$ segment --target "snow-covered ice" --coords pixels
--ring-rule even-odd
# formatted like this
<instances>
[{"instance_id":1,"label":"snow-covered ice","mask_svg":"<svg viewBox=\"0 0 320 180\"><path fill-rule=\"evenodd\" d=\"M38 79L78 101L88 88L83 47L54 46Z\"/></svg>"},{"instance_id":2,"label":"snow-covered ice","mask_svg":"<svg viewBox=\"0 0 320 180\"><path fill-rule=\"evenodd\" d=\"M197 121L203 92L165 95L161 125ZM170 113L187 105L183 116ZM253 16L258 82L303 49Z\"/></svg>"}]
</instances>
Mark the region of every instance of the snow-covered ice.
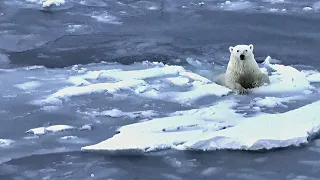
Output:
<instances>
[{"instance_id":1,"label":"snow-covered ice","mask_svg":"<svg viewBox=\"0 0 320 180\"><path fill-rule=\"evenodd\" d=\"M80 130L92 130L92 125L88 124L84 125L83 126L78 129Z\"/></svg>"},{"instance_id":2,"label":"snow-covered ice","mask_svg":"<svg viewBox=\"0 0 320 180\"><path fill-rule=\"evenodd\" d=\"M10 139L0 139L0 147L5 148L3 147L7 147L14 143L14 141Z\"/></svg>"},{"instance_id":3,"label":"snow-covered ice","mask_svg":"<svg viewBox=\"0 0 320 180\"><path fill-rule=\"evenodd\" d=\"M53 5L59 6L65 4L65 0L46 0L42 2L42 6L45 7L49 7Z\"/></svg>"},{"instance_id":4,"label":"snow-covered ice","mask_svg":"<svg viewBox=\"0 0 320 180\"><path fill-rule=\"evenodd\" d=\"M84 79L80 77L71 77L68 79L68 83L69 82L77 86L86 85L92 84L91 83Z\"/></svg>"},{"instance_id":5,"label":"snow-covered ice","mask_svg":"<svg viewBox=\"0 0 320 180\"><path fill-rule=\"evenodd\" d=\"M108 110L100 112L93 112L93 115L98 116L107 116L115 118L122 117L128 117L133 119L138 118L150 118L154 116L157 116L158 114L152 110L139 111L129 112L124 112L118 109L110 109L112 110Z\"/></svg>"},{"instance_id":6,"label":"snow-covered ice","mask_svg":"<svg viewBox=\"0 0 320 180\"><path fill-rule=\"evenodd\" d=\"M59 6L65 4L65 0L25 0L28 2L37 3L42 5L42 7L49 7L53 5Z\"/></svg>"},{"instance_id":7,"label":"snow-covered ice","mask_svg":"<svg viewBox=\"0 0 320 180\"><path fill-rule=\"evenodd\" d=\"M314 10L310 7L305 7L304 6L303 11L311 11Z\"/></svg>"},{"instance_id":8,"label":"snow-covered ice","mask_svg":"<svg viewBox=\"0 0 320 180\"><path fill-rule=\"evenodd\" d=\"M97 116L107 116L117 118L139 119L138 123L120 127L119 132L111 138L91 146L84 146L82 150L104 150L109 151L134 150L145 152L169 148L184 150L244 149L249 150L268 149L302 144L307 142L309 136L317 132L319 118L316 113L310 110L319 103L311 104L292 111L291 105L293 101L303 101L317 92L313 85L318 79L319 71L301 71L289 66L278 64L273 64L271 57L267 57L260 69L269 75L272 84L249 90L248 96L242 96L232 93L230 89L216 84L211 79L190 70L186 67L143 62L129 67L120 65L106 64L101 67L94 66L83 68L75 67L68 70L67 75L56 77L57 81L64 83L60 88L47 89L44 93L32 100L33 104L41 106L40 109L50 113L62 110L63 105L81 99L79 98L70 99L75 96L89 96L95 93L93 97L99 96L111 101L105 108L95 107L91 109L77 108L76 113L83 113L91 118L101 118ZM147 108L143 105L154 100L164 104L168 102L179 106L184 109L194 108L190 110L163 113ZM38 135L65 130L90 130L92 126L82 127L42 127L32 129L26 132ZM120 107L112 101L124 100L139 98L139 107L131 107L127 109ZM269 114L260 111L278 107L290 107L288 112L280 114ZM203 104L204 98L211 99L214 95L211 105L197 105ZM308 111L308 116L299 119L301 111ZM202 65L193 61L193 67ZM90 99L87 103L94 104L94 99ZM37 79L43 86L43 80ZM243 99L250 104L243 104ZM247 106L249 110L242 109ZM268 133L271 128L273 133ZM46 88L42 86L38 89ZM129 144L127 138L131 140Z\"/></svg>"},{"instance_id":9,"label":"snow-covered ice","mask_svg":"<svg viewBox=\"0 0 320 180\"><path fill-rule=\"evenodd\" d=\"M273 107L279 106L283 107L287 107L284 103L289 103L289 102L301 99L303 99L303 96L290 96L288 97L271 97L257 98L253 99L253 100L255 104L256 105L260 107L275 108Z\"/></svg>"},{"instance_id":10,"label":"snow-covered ice","mask_svg":"<svg viewBox=\"0 0 320 180\"><path fill-rule=\"evenodd\" d=\"M220 149L243 150L257 150L293 146L298 146L302 144L307 143L309 138L317 133L320 128L320 112L313 110L320 106L320 101L316 102L288 112L280 114L263 114L253 117L246 118L234 112L230 106L234 103L226 102L221 102L216 105L211 107L188 111L179 115L155 119L150 121L123 126L119 129L120 133L115 135L111 138L94 145L82 147L83 151L124 151L129 150L141 152L146 152L164 149L172 148L180 150L216 150ZM128 143L127 139L130 139L130 143Z\"/></svg>"},{"instance_id":11,"label":"snow-covered ice","mask_svg":"<svg viewBox=\"0 0 320 180\"><path fill-rule=\"evenodd\" d=\"M95 145L81 148L84 150L125 150L129 149L141 151L150 151L160 149L173 147L178 144L185 143L187 138L197 137L205 131L211 131L218 130L235 125L241 115L235 113L235 111L228 109L236 104L232 101L227 101L216 104L217 105L199 109L195 109L187 111L180 111L175 113L168 117L152 119L154 120L124 126L119 129L120 133L116 135L112 138ZM224 121L228 117L232 120L228 122ZM130 144L125 139L129 138L130 135Z\"/></svg>"},{"instance_id":12,"label":"snow-covered ice","mask_svg":"<svg viewBox=\"0 0 320 180\"><path fill-rule=\"evenodd\" d=\"M220 86L214 83L206 84L201 84L199 85L195 83L193 83L194 86L192 87L190 91L178 92L173 91L169 92L162 92L154 89L141 93L138 94L143 97L147 97L153 99L159 99L161 100L174 102L184 104L189 104L200 99L201 98L212 95L218 96L222 96L226 95L232 91L226 87Z\"/></svg>"},{"instance_id":13,"label":"snow-covered ice","mask_svg":"<svg viewBox=\"0 0 320 180\"><path fill-rule=\"evenodd\" d=\"M239 101L230 99L225 99L213 105L185 111L179 111L171 114L167 117L155 118L145 122L141 122L124 126L118 129L119 133L108 139L97 144L81 147L85 151L126 151L147 152L171 148L179 150L216 150L221 149L244 150L254 150L269 149L292 146L298 146L308 142L309 138L318 133L320 126L320 114L315 109L320 105L320 101L315 102L296 109L279 114L269 114L261 112L253 116L247 117L236 110ZM286 107L285 103L302 100L306 96L312 94L315 88L310 84L314 79L308 77L319 72L307 73L298 70L290 66L286 66L277 64L271 64L271 57L267 57L262 68L263 72L268 73L272 84L250 90L249 93L260 96L253 99L252 103L259 109L265 107L272 108L278 106ZM182 103L189 103L194 101L211 93L218 96L228 95L230 90L214 83L208 79L199 75L182 69L174 78L188 78L189 91L163 91L156 89L151 89L138 93L139 96L148 97ZM140 80L145 79L141 76Z\"/></svg>"},{"instance_id":14,"label":"snow-covered ice","mask_svg":"<svg viewBox=\"0 0 320 180\"><path fill-rule=\"evenodd\" d=\"M160 64L150 64L150 68L134 70L125 70L117 69L101 70L87 71L78 75L69 77L68 82L72 85L59 90L43 99L33 103L40 105L48 104L53 105L60 105L62 101L74 96L87 95L94 93L99 93L106 92L110 94L121 93L122 90L131 91L137 96L145 98L162 100L187 105L193 104L202 98L210 96L216 96L221 97L231 93L230 89L216 84L207 78L193 72L187 70L180 66L171 66ZM270 78L271 84L263 87L252 89L248 92L259 95L270 94L279 94L294 93L307 94L312 93L314 87L310 85L310 79L306 78L306 74L292 67L269 63L272 60L269 56L265 61L264 65L261 69L267 73L271 73ZM173 88L174 85L178 88Z\"/></svg>"},{"instance_id":15,"label":"snow-covered ice","mask_svg":"<svg viewBox=\"0 0 320 180\"><path fill-rule=\"evenodd\" d=\"M31 90L35 89L40 86L41 86L41 83L37 81L29 81L31 82L27 82L15 85L15 87L16 87L22 90Z\"/></svg>"},{"instance_id":16,"label":"snow-covered ice","mask_svg":"<svg viewBox=\"0 0 320 180\"><path fill-rule=\"evenodd\" d=\"M76 139L79 137L75 136L64 136L59 139L64 140L71 140Z\"/></svg>"},{"instance_id":17,"label":"snow-covered ice","mask_svg":"<svg viewBox=\"0 0 320 180\"><path fill-rule=\"evenodd\" d=\"M73 96L87 95L92 93L96 93L105 92L113 93L122 89L130 89L130 87L138 86L139 85L144 84L144 81L140 80L129 80L125 81L121 81L114 83L102 83L92 84L85 86L73 86L62 89L55 93L51 95L46 99L45 98L44 102L52 102L57 101L59 102L58 98L67 98Z\"/></svg>"},{"instance_id":18,"label":"snow-covered ice","mask_svg":"<svg viewBox=\"0 0 320 180\"><path fill-rule=\"evenodd\" d=\"M313 74L312 74L306 77L306 79L310 82L315 83L316 82L320 82L320 73L315 73Z\"/></svg>"},{"instance_id":19,"label":"snow-covered ice","mask_svg":"<svg viewBox=\"0 0 320 180\"><path fill-rule=\"evenodd\" d=\"M168 81L174 85L179 86L181 86L188 85L190 80L188 78L182 77L175 77L171 78L167 78Z\"/></svg>"},{"instance_id":20,"label":"snow-covered ice","mask_svg":"<svg viewBox=\"0 0 320 180\"><path fill-rule=\"evenodd\" d=\"M89 140L85 138L81 138L77 136L73 136L71 135L69 136L64 136L59 138L58 141L62 143L75 144L85 144L89 142Z\"/></svg>"},{"instance_id":21,"label":"snow-covered ice","mask_svg":"<svg viewBox=\"0 0 320 180\"><path fill-rule=\"evenodd\" d=\"M37 135L43 135L47 133L55 133L63 131L71 130L76 129L75 127L67 125L51 125L53 126L44 127L40 127L31 129L25 132L27 133L31 133Z\"/></svg>"},{"instance_id":22,"label":"snow-covered ice","mask_svg":"<svg viewBox=\"0 0 320 180\"><path fill-rule=\"evenodd\" d=\"M119 80L124 80L135 79L139 80L157 77L161 77L171 75L176 75L182 72L186 72L184 68L180 66L166 66L162 67L157 67L140 70L123 71L119 69L97 71L94 71L88 72L88 76L84 77L89 77L95 74L97 74L96 75L95 79L99 77L102 78L111 78Z\"/></svg>"},{"instance_id":23,"label":"snow-covered ice","mask_svg":"<svg viewBox=\"0 0 320 180\"><path fill-rule=\"evenodd\" d=\"M42 105L45 104L61 104L61 100L69 98L73 96L88 95L88 94L105 92L113 94L123 90L133 91L137 95L143 97L154 99L165 99L169 101L185 104L191 103L203 97L211 95L220 96L226 95L231 92L230 89L218 85L208 79L197 74L186 70L180 66L174 66L160 65L160 67L153 67L141 70L132 70L126 71L119 69L103 70L89 71L83 74L69 77L68 82L74 85L59 90L44 99L34 102L34 104ZM190 87L190 91L172 91L170 92L161 90L169 85ZM153 78L159 78L165 83L159 83L159 81L152 81ZM103 80L109 82L102 82L96 83L95 80Z\"/></svg>"},{"instance_id":24,"label":"snow-covered ice","mask_svg":"<svg viewBox=\"0 0 320 180\"><path fill-rule=\"evenodd\" d=\"M272 70L272 74L269 78L271 83L270 85L252 89L252 90L249 91L256 94L271 94L269 93L276 94L285 93L287 94L294 93L309 94L311 90L314 90L314 87L310 85L310 83L307 79L305 73L301 72L294 68L290 66L286 66L277 64L271 64L270 61L271 57L269 55L264 62L264 66L269 69Z\"/></svg>"},{"instance_id":25,"label":"snow-covered ice","mask_svg":"<svg viewBox=\"0 0 320 180\"><path fill-rule=\"evenodd\" d=\"M254 4L252 2L248 1L226 1L225 3L221 4L221 8L226 9L224 10L237 11L242 10L249 9L254 7Z\"/></svg>"},{"instance_id":26,"label":"snow-covered ice","mask_svg":"<svg viewBox=\"0 0 320 180\"><path fill-rule=\"evenodd\" d=\"M61 108L58 106L44 106L40 108L42 109L40 110L43 110L49 112L53 112L58 110L59 109Z\"/></svg>"}]
</instances>

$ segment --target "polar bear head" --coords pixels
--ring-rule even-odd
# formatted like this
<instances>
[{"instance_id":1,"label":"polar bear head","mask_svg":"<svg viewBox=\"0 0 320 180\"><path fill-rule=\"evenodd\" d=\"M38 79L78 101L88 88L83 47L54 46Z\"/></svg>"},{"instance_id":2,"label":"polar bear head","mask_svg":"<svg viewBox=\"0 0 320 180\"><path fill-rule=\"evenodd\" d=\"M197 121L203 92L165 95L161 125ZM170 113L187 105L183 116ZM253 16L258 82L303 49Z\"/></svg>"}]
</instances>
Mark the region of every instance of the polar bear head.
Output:
<instances>
[{"instance_id":1,"label":"polar bear head","mask_svg":"<svg viewBox=\"0 0 320 180\"><path fill-rule=\"evenodd\" d=\"M230 45L229 50L231 54L232 59L234 59L242 61L249 59L254 58L253 49L253 45L251 44L249 45L238 45L234 47L231 46Z\"/></svg>"}]
</instances>

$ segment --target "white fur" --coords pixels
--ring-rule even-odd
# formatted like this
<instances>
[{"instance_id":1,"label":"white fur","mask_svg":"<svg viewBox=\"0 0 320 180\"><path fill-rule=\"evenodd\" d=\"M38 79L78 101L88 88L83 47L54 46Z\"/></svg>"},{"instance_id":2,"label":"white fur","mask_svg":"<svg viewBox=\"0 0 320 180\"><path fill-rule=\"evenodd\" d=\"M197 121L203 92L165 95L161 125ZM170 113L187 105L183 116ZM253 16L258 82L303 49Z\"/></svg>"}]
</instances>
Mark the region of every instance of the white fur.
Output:
<instances>
[{"instance_id":1,"label":"white fur","mask_svg":"<svg viewBox=\"0 0 320 180\"><path fill-rule=\"evenodd\" d=\"M261 72L257 63L254 58L253 49L253 45L251 44L249 45L238 45L234 47L230 46L229 48L230 54L230 59L227 68L226 72L218 76L216 83L225 86L229 88L234 92L240 94L244 94L248 93L248 89L257 87L261 86L265 83L269 84L270 82L269 77ZM241 54L245 56L245 60L241 60L240 57Z\"/></svg>"}]
</instances>

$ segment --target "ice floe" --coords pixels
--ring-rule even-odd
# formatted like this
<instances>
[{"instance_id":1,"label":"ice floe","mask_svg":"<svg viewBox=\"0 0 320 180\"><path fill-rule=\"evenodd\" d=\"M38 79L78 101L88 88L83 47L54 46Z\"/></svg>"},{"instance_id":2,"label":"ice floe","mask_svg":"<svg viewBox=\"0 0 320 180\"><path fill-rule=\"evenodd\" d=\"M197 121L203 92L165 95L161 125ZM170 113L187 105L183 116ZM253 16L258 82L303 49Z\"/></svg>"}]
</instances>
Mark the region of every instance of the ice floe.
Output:
<instances>
[{"instance_id":1,"label":"ice floe","mask_svg":"<svg viewBox=\"0 0 320 180\"><path fill-rule=\"evenodd\" d=\"M222 86L220 86L214 83L197 85L199 84L194 83L190 90L181 92L171 91L162 92L154 89L140 93L138 94L143 97L147 97L153 99L157 99L166 101L179 103L184 104L189 104L202 98L206 96L214 95L217 96L221 96L226 95L231 92L231 90Z\"/></svg>"},{"instance_id":2,"label":"ice floe","mask_svg":"<svg viewBox=\"0 0 320 180\"><path fill-rule=\"evenodd\" d=\"M158 115L155 111L151 110L140 111L128 112L124 112L118 109L110 109L112 110L108 110L100 112L92 112L93 115L98 116L107 116L115 118L122 117L128 117L133 119L138 118L150 118Z\"/></svg>"},{"instance_id":3,"label":"ice floe","mask_svg":"<svg viewBox=\"0 0 320 180\"><path fill-rule=\"evenodd\" d=\"M310 7L305 7L304 6L303 11L312 11L314 9Z\"/></svg>"},{"instance_id":4,"label":"ice floe","mask_svg":"<svg viewBox=\"0 0 320 180\"><path fill-rule=\"evenodd\" d=\"M87 125L83 125L83 126L78 129L80 130L92 130L92 125L90 124L85 124Z\"/></svg>"},{"instance_id":5,"label":"ice floe","mask_svg":"<svg viewBox=\"0 0 320 180\"><path fill-rule=\"evenodd\" d=\"M5 148L3 147L7 147L14 143L14 141L10 139L0 139L0 147Z\"/></svg>"},{"instance_id":6,"label":"ice floe","mask_svg":"<svg viewBox=\"0 0 320 180\"><path fill-rule=\"evenodd\" d=\"M35 89L40 86L41 86L41 83L37 81L29 81L31 82L26 82L21 84L13 85L16 87L22 90L31 90Z\"/></svg>"},{"instance_id":7,"label":"ice floe","mask_svg":"<svg viewBox=\"0 0 320 180\"><path fill-rule=\"evenodd\" d=\"M241 10L250 9L254 7L254 3L253 3L249 1L237 1L233 2L229 1L224 2L226 3L222 3L220 7L223 9L231 11L237 11Z\"/></svg>"},{"instance_id":8,"label":"ice floe","mask_svg":"<svg viewBox=\"0 0 320 180\"><path fill-rule=\"evenodd\" d=\"M124 89L130 89L130 87L138 86L139 85L144 84L144 81L140 80L129 80L125 81L122 81L114 83L100 83L92 84L85 86L73 87L69 87L62 89L48 97L47 100L58 98L67 98L73 96L85 95L87 94L103 92L108 92L113 93L119 90Z\"/></svg>"},{"instance_id":9,"label":"ice floe","mask_svg":"<svg viewBox=\"0 0 320 180\"><path fill-rule=\"evenodd\" d=\"M216 84L211 80L184 67L150 63L142 63L127 67L116 65L106 65L102 68L89 67L84 71L72 70L72 77L65 76L62 78L64 85L62 89L47 90L45 96L41 96L38 105L42 105L42 110L49 111L59 110L65 101L71 101L73 96L88 96L93 93L110 94L111 101L119 99L111 99L117 96L125 96L125 98L137 98L149 101L155 99L166 102L173 102L179 105L192 104L194 109L185 111L179 111L172 114L162 114L160 119L157 113L141 105L141 109L125 111L119 107L113 105L90 113L94 116L106 116L118 118L147 119L149 120L121 127L118 134L109 139L95 145L83 147L82 150L104 150L108 151L135 150L141 152L147 152L161 149L172 148L182 150L191 150L240 149L249 150L268 149L302 144L307 142L309 137L318 131L319 119L317 112L308 109L316 108L319 103L310 104L295 110L280 114L269 114L262 112L263 108L289 107L292 101L299 101L315 92L315 84L318 80L319 71L301 71L292 67L279 64L272 64L272 57L267 57L260 69L269 75L272 84L250 90L248 96L241 96L233 94L230 89ZM74 129L81 130L81 128L73 127L69 128L63 127L41 127L27 131L37 135ZM243 105L259 113L250 116L238 110L242 107L243 99L249 100L249 104ZM205 98L211 99L210 95L216 97L211 101L219 103L199 107L198 100ZM88 125L83 130L92 128ZM88 109L82 110L77 113L83 111L87 113ZM304 111L308 113L300 113Z\"/></svg>"},{"instance_id":10,"label":"ice floe","mask_svg":"<svg viewBox=\"0 0 320 180\"><path fill-rule=\"evenodd\" d=\"M253 99L255 105L262 107L273 108L277 106L285 107L286 108L288 106L283 103L288 103L296 100L303 99L303 96L291 96L287 97L271 97L257 98Z\"/></svg>"},{"instance_id":11,"label":"ice floe","mask_svg":"<svg viewBox=\"0 0 320 180\"><path fill-rule=\"evenodd\" d=\"M31 129L25 132L28 133L29 133L37 135L43 135L47 133L55 133L63 131L71 130L76 129L75 127L67 125L51 125L53 126L44 127L40 127Z\"/></svg>"},{"instance_id":12,"label":"ice floe","mask_svg":"<svg viewBox=\"0 0 320 180\"><path fill-rule=\"evenodd\" d=\"M141 70L132 70L126 71L118 69L104 70L88 71L81 75L69 77L68 82L74 85L63 88L41 100L32 102L35 104L42 105L47 104L60 105L62 101L74 96L87 95L94 93L106 92L112 94L114 94L123 90L133 91L138 96L154 99L161 99L178 103L186 104L191 103L203 97L211 95L220 96L226 95L230 93L230 89L218 85L208 79L197 74L186 70L180 66L176 66L158 65L161 67L153 67ZM189 91L181 90L168 92L165 88L170 85L189 88ZM153 78L157 78L159 80L152 81ZM106 82L100 82L102 81L108 81Z\"/></svg>"},{"instance_id":13,"label":"ice floe","mask_svg":"<svg viewBox=\"0 0 320 180\"><path fill-rule=\"evenodd\" d=\"M320 73L314 73L316 74L312 74L306 77L306 79L310 82L315 83L316 82L320 82Z\"/></svg>"},{"instance_id":14,"label":"ice floe","mask_svg":"<svg viewBox=\"0 0 320 180\"><path fill-rule=\"evenodd\" d=\"M64 136L59 138L58 141L62 143L75 144L85 144L89 142L89 140L85 138L81 138L77 136L73 136L71 135L69 136Z\"/></svg>"},{"instance_id":15,"label":"ice floe","mask_svg":"<svg viewBox=\"0 0 320 180\"><path fill-rule=\"evenodd\" d=\"M253 117L246 118L234 112L230 106L234 103L226 102L221 102L216 105L205 108L182 112L178 115L156 119L145 122L124 126L119 129L120 133L115 135L111 138L94 145L82 147L83 151L131 151L146 152L164 149L172 148L180 150L217 150L221 149L242 150L257 150L293 146L298 146L307 142L310 137L318 132L320 128L320 113L314 110L320 106L320 101L316 102L288 112L280 114L263 114ZM130 138L130 143L127 142Z\"/></svg>"},{"instance_id":16,"label":"ice floe","mask_svg":"<svg viewBox=\"0 0 320 180\"><path fill-rule=\"evenodd\" d=\"M65 4L65 0L43 0L45 1L42 0L42 7L49 7L53 5L59 6Z\"/></svg>"},{"instance_id":17,"label":"ice floe","mask_svg":"<svg viewBox=\"0 0 320 180\"><path fill-rule=\"evenodd\" d=\"M65 4L65 0L25 0L28 2L37 3L42 5L42 7L49 7L53 5L59 6Z\"/></svg>"},{"instance_id":18,"label":"ice floe","mask_svg":"<svg viewBox=\"0 0 320 180\"><path fill-rule=\"evenodd\" d=\"M264 66L269 69L270 69L271 73L270 80L271 84L266 86L264 86L250 90L250 92L258 94L268 94L273 93L271 94L287 93L285 94L295 93L308 94L312 92L310 91L315 89L314 87L310 85L310 83L307 79L305 73L302 72L290 66L286 66L277 64L271 64L270 61L271 57L268 56L264 62Z\"/></svg>"},{"instance_id":19,"label":"ice floe","mask_svg":"<svg viewBox=\"0 0 320 180\"><path fill-rule=\"evenodd\" d=\"M236 111L236 107L239 105L236 100L227 99L210 106L184 111L179 111L162 118L155 118L148 121L127 125L118 129L119 133L108 139L97 144L83 147L82 150L87 151L130 152L132 151L141 153L171 148L179 150L217 150L221 149L240 150L256 150L269 149L292 146L298 146L307 143L309 139L319 131L320 127L320 114L315 110L320 104L320 100L297 109L278 114L259 113L253 116L248 117ZM272 57L267 57L263 64L262 70L270 75L271 84L259 88L251 89L249 93L262 96L253 99L250 104L254 104L259 110L264 107L269 108L273 108L277 106L287 107L286 104L291 102L300 100L312 93L315 88L310 83L316 81L309 77L319 72L306 73L289 66L270 63ZM161 91L157 89L151 89L138 93L140 96L173 101L181 103L191 102L212 93L219 96L228 94L230 90L222 87L201 76L184 70L177 73L176 78L188 78L190 87L189 91L176 92ZM265 94L272 94L276 96L265 96Z\"/></svg>"},{"instance_id":20,"label":"ice floe","mask_svg":"<svg viewBox=\"0 0 320 180\"><path fill-rule=\"evenodd\" d=\"M41 127L33 128L27 131L26 132L26 133L36 135L42 135L50 133L56 133L64 131L77 130L77 129L82 131L85 130L92 130L92 126L93 125L89 124L82 125L84 126L78 128L74 126L66 125L54 125L45 127Z\"/></svg>"},{"instance_id":21,"label":"ice floe","mask_svg":"<svg viewBox=\"0 0 320 180\"><path fill-rule=\"evenodd\" d=\"M91 150L95 149L104 150L124 150L129 149L141 151L150 151L165 148L169 148L186 141L186 138L190 138L197 137L203 133L203 131L213 131L218 130L235 125L241 115L230 109L229 108L236 104L232 101L218 103L217 105L199 109L195 109L187 111L180 111L175 113L168 117L158 118L152 120L125 126L119 129L120 133L116 135L111 139L105 141L95 145L82 148L84 150ZM130 143L128 143L125 140L129 134L130 137ZM232 120L228 122L225 121L227 116Z\"/></svg>"},{"instance_id":22,"label":"ice floe","mask_svg":"<svg viewBox=\"0 0 320 180\"><path fill-rule=\"evenodd\" d=\"M174 85L179 86L181 86L188 85L190 81L188 78L182 77L175 77L171 78L167 78L168 81Z\"/></svg>"},{"instance_id":23,"label":"ice floe","mask_svg":"<svg viewBox=\"0 0 320 180\"><path fill-rule=\"evenodd\" d=\"M79 137L75 136L64 136L59 139L64 140L71 140L76 139Z\"/></svg>"}]
</instances>

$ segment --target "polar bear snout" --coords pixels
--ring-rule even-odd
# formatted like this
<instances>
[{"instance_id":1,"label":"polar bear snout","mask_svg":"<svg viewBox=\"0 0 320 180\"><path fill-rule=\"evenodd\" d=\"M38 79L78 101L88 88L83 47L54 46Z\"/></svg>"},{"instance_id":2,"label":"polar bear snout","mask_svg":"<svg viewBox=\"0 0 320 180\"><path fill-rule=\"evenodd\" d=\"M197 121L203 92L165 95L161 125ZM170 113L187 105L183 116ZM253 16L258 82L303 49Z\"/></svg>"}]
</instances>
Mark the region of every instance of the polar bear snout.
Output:
<instances>
[{"instance_id":1,"label":"polar bear snout","mask_svg":"<svg viewBox=\"0 0 320 180\"><path fill-rule=\"evenodd\" d=\"M243 54L240 55L240 60L245 60L245 55Z\"/></svg>"}]
</instances>

